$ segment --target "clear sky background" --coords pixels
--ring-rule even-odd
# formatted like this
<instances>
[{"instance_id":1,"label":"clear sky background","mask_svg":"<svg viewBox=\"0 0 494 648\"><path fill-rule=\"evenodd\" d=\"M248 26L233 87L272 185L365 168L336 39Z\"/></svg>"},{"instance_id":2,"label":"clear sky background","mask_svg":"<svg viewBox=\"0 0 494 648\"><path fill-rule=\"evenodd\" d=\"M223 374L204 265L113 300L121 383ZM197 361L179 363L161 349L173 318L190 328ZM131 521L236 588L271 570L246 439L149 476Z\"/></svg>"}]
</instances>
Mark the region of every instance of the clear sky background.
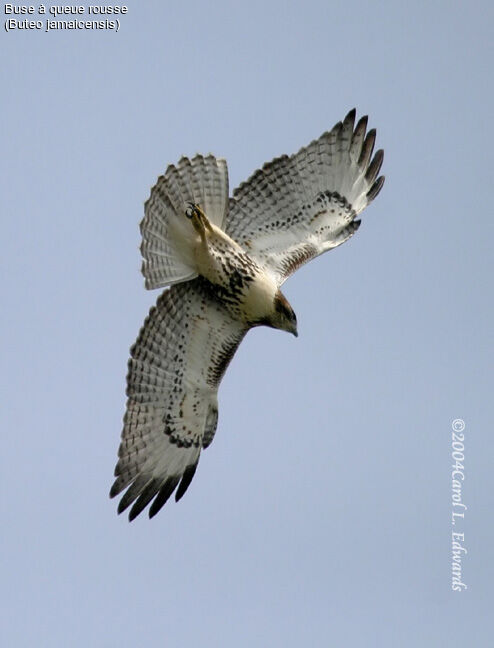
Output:
<instances>
[{"instance_id":1,"label":"clear sky background","mask_svg":"<svg viewBox=\"0 0 494 648\"><path fill-rule=\"evenodd\" d=\"M492 350L493 22L492 2L392 2L130 1L119 32L2 32L1 99L2 363L1 381L2 645L10 647L282 647L317 646L491 647L494 572ZM177 506L171 501L151 523L144 515L130 525L108 498L121 428L128 350L157 294L144 291L138 247L143 204L158 175L183 154L212 152L229 160L231 190L266 160L296 150L334 125L354 105L378 131L377 146L385 148L385 189L363 215L362 228L351 241L304 267L285 284L285 293L299 316L299 338L268 329L254 330L244 340L220 388L220 422L214 443L204 454L190 490ZM466 592L451 591L451 421L465 419L465 555L462 564Z\"/></svg>"}]
</instances>

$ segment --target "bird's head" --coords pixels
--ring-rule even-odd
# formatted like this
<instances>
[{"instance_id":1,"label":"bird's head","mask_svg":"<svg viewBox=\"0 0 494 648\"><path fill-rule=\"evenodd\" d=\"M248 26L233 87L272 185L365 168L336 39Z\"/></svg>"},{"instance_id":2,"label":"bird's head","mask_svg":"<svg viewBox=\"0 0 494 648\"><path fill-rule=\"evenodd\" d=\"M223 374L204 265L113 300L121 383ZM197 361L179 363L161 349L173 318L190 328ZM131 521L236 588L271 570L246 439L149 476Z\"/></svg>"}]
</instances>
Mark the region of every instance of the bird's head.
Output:
<instances>
[{"instance_id":1,"label":"bird's head","mask_svg":"<svg viewBox=\"0 0 494 648\"><path fill-rule=\"evenodd\" d=\"M298 336L297 327L297 319L295 313L287 300L282 293L278 290L275 296L274 303L274 311L271 318L271 325L276 328L292 333L296 337Z\"/></svg>"}]
</instances>

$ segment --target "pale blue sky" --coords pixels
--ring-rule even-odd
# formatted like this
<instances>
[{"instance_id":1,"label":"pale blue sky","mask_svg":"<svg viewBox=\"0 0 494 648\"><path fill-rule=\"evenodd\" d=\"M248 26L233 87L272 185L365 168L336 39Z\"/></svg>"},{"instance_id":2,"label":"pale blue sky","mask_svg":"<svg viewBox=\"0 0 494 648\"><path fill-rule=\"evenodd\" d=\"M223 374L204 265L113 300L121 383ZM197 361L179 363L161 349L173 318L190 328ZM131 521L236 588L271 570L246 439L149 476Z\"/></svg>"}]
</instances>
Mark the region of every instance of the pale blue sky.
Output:
<instances>
[{"instance_id":1,"label":"pale blue sky","mask_svg":"<svg viewBox=\"0 0 494 648\"><path fill-rule=\"evenodd\" d=\"M493 560L492 319L493 20L492 2L392 2L172 2L131 0L119 32L2 32L2 144L1 169L3 370L1 376L2 597L3 645L11 647L313 647L491 647ZM144 291L138 249L143 203L158 175L181 156L210 151L228 159L232 189L267 159L295 151L332 126L354 106L378 129L378 147L384 147L386 183L351 242L305 266L284 287L299 319L299 338L266 329L251 331L240 348L220 388L220 422L214 443L203 455L194 481L180 504L169 503L151 523L144 515L130 525L108 498L121 427L128 350L158 293ZM463 573L468 591L451 592L451 420L460 417L466 421L465 542Z\"/></svg>"}]
</instances>

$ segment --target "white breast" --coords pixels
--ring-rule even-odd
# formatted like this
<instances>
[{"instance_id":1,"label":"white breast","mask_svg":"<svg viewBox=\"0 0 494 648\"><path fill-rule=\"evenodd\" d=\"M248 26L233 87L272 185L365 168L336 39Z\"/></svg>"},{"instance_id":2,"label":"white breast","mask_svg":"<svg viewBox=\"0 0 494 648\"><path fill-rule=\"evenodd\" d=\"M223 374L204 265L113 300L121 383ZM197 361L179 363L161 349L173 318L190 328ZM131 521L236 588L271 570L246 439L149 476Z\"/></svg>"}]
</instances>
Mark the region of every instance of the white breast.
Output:
<instances>
[{"instance_id":1,"label":"white breast","mask_svg":"<svg viewBox=\"0 0 494 648\"><path fill-rule=\"evenodd\" d=\"M250 284L249 289L244 301L243 310L246 321L256 321L265 318L273 312L274 304L274 298L277 291L278 287L275 281L270 275L263 273L259 273L254 281Z\"/></svg>"}]
</instances>

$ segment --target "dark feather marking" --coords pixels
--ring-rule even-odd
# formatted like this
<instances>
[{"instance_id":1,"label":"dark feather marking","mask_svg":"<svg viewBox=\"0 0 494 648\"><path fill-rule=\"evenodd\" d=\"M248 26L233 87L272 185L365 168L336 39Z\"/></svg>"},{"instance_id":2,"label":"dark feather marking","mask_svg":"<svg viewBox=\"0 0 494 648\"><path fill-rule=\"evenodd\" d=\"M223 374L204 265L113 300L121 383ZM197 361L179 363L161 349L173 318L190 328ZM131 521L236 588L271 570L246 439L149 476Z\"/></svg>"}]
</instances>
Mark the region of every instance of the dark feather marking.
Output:
<instances>
[{"instance_id":1,"label":"dark feather marking","mask_svg":"<svg viewBox=\"0 0 494 648\"><path fill-rule=\"evenodd\" d=\"M361 220L354 220L349 223L346 227L341 230L335 240L338 244L338 245L346 241L354 235L359 228L361 224Z\"/></svg>"},{"instance_id":2,"label":"dark feather marking","mask_svg":"<svg viewBox=\"0 0 494 648\"><path fill-rule=\"evenodd\" d=\"M175 501L178 502L183 496L187 490L193 478L197 468L198 462L195 463L195 464L187 466L185 470L181 481L177 490L175 494Z\"/></svg>"},{"instance_id":3,"label":"dark feather marking","mask_svg":"<svg viewBox=\"0 0 494 648\"><path fill-rule=\"evenodd\" d=\"M364 116L359 119L359 120L355 128L355 130L352 139L352 144L362 137L366 130L368 122L368 116ZM359 150L359 154L360 156L360 152Z\"/></svg>"},{"instance_id":4,"label":"dark feather marking","mask_svg":"<svg viewBox=\"0 0 494 648\"><path fill-rule=\"evenodd\" d=\"M367 194L368 201L371 202L379 193L382 188L383 185L385 180L385 176L380 176L370 189Z\"/></svg>"},{"instance_id":5,"label":"dark feather marking","mask_svg":"<svg viewBox=\"0 0 494 648\"><path fill-rule=\"evenodd\" d=\"M173 476L168 478L160 490L153 502L149 510L149 518L154 517L161 509L165 504L175 489L177 485L180 480L180 476Z\"/></svg>"},{"instance_id":6,"label":"dark feather marking","mask_svg":"<svg viewBox=\"0 0 494 648\"><path fill-rule=\"evenodd\" d=\"M146 486L151 479L149 475L141 475L135 480L126 492L120 501L117 509L119 514L123 512L140 494L141 492Z\"/></svg>"},{"instance_id":7,"label":"dark feather marking","mask_svg":"<svg viewBox=\"0 0 494 648\"><path fill-rule=\"evenodd\" d=\"M229 364L233 357L235 352L244 336L244 332L233 340L229 339L221 347L217 356L211 364L209 368L207 379L208 384L215 386L219 384Z\"/></svg>"},{"instance_id":8,"label":"dark feather marking","mask_svg":"<svg viewBox=\"0 0 494 648\"><path fill-rule=\"evenodd\" d=\"M316 252L314 245L308 243L295 250L283 260L282 265L286 275L293 273L296 269L312 258Z\"/></svg>"},{"instance_id":9,"label":"dark feather marking","mask_svg":"<svg viewBox=\"0 0 494 648\"><path fill-rule=\"evenodd\" d=\"M215 408L210 406L207 414L205 426L203 434L202 442L202 446L205 450L211 443L214 437L217 425L218 419L218 410Z\"/></svg>"},{"instance_id":10,"label":"dark feather marking","mask_svg":"<svg viewBox=\"0 0 494 648\"><path fill-rule=\"evenodd\" d=\"M346 127L350 125L353 131L353 126L355 121L356 113L356 109L354 108L350 110L346 116L343 121L343 125Z\"/></svg>"},{"instance_id":11,"label":"dark feather marking","mask_svg":"<svg viewBox=\"0 0 494 648\"><path fill-rule=\"evenodd\" d=\"M130 511L129 516L129 521L131 521L137 517L147 505L156 494L159 490L164 480L155 478L151 480L141 493L138 498L135 502Z\"/></svg>"},{"instance_id":12,"label":"dark feather marking","mask_svg":"<svg viewBox=\"0 0 494 648\"><path fill-rule=\"evenodd\" d=\"M381 149L376 152L372 161L367 170L365 177L368 183L372 185L374 182L381 168L384 156L384 151Z\"/></svg>"},{"instance_id":13,"label":"dark feather marking","mask_svg":"<svg viewBox=\"0 0 494 648\"><path fill-rule=\"evenodd\" d=\"M121 481L120 479L116 479L113 484L110 490L109 497L113 498L117 495L123 490L124 486Z\"/></svg>"},{"instance_id":14,"label":"dark feather marking","mask_svg":"<svg viewBox=\"0 0 494 648\"><path fill-rule=\"evenodd\" d=\"M376 129L371 129L367 134L364 141L359 159L358 164L364 168L368 166L372 153L375 141L376 135Z\"/></svg>"}]
</instances>

